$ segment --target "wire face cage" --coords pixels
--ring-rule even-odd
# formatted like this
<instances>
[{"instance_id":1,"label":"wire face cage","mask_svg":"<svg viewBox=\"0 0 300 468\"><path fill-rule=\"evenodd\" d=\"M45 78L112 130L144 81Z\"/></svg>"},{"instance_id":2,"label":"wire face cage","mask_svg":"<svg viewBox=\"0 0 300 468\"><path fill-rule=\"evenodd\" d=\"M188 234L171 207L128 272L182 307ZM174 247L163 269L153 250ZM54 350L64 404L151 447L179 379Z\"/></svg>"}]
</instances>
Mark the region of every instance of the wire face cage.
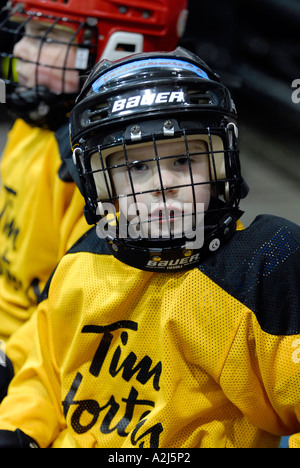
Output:
<instances>
[{"instance_id":1,"label":"wire face cage","mask_svg":"<svg viewBox=\"0 0 300 468\"><path fill-rule=\"evenodd\" d=\"M226 168L232 159L238 156L238 150L230 151L225 147L221 135L226 136L224 129L214 129L208 128L200 133L188 133L184 130L173 137L157 138L154 134L145 141L136 140L140 128L137 124L131 127L132 142L123 140L115 145L94 145L84 154L80 148L74 150L74 157L88 191L86 198L92 200L97 219L97 235L108 242L115 254L119 255L125 246L125 253L131 244L141 249L149 249L151 253L146 269L167 267L174 269L188 267L199 260L199 253L203 248L205 239L210 239L206 247L211 252L220 248L220 232L227 234L231 232L231 225L235 224L234 210L238 218L238 187L239 181L233 176L226 174ZM173 121L169 119L164 122L165 128L170 130ZM214 235L218 232L217 241ZM177 249L182 254L180 258Z\"/></svg>"},{"instance_id":2,"label":"wire face cage","mask_svg":"<svg viewBox=\"0 0 300 468\"><path fill-rule=\"evenodd\" d=\"M93 58L95 55L97 31L86 23L66 18L61 18L34 12L26 11L18 4L18 8L12 11L0 24L1 34L6 34L8 47L4 51L0 51L0 55L2 59L2 75L8 84L14 83L19 84L16 68L17 60L35 65L34 77L34 85L37 87L42 84L39 80L38 73L38 67L48 67L55 70L62 70L62 90L59 92L65 92L65 75L66 71L79 71L86 70L93 62ZM63 51L60 65L43 61L43 54L45 47L51 44ZM16 45L25 39L29 44L36 42L36 57L27 57L19 56ZM73 48L75 52L75 61L73 66L68 66L68 55Z\"/></svg>"},{"instance_id":3,"label":"wire face cage","mask_svg":"<svg viewBox=\"0 0 300 468\"><path fill-rule=\"evenodd\" d=\"M188 141L187 136L173 140L156 141L155 137L149 142L132 146L123 145L118 148L110 148L110 154L106 156L107 151L101 149L91 157L91 166L98 197L102 197L103 182L107 192L106 208L110 207L109 227L113 227L110 220L114 220L119 237L125 237L147 239L171 239L186 236L196 232L200 222L200 216L204 216L210 198L209 163L207 145L200 137ZM98 198L98 202L102 208L103 199ZM103 169L98 169L98 160Z\"/></svg>"}]
</instances>

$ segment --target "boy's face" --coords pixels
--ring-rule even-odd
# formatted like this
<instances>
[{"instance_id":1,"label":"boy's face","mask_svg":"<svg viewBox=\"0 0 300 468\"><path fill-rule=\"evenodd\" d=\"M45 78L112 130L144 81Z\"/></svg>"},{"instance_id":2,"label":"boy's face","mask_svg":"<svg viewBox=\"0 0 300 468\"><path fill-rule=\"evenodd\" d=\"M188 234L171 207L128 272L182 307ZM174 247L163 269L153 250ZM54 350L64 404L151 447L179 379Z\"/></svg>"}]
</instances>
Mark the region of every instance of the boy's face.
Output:
<instances>
[{"instance_id":1,"label":"boy's face","mask_svg":"<svg viewBox=\"0 0 300 468\"><path fill-rule=\"evenodd\" d=\"M182 234L183 220L187 225L192 223L192 230L203 218L203 212L207 210L211 195L209 163L206 143L200 139L189 142L189 157L186 153L186 147L184 142L158 141L157 146L158 159L155 155L155 150L152 143L147 146L139 147L139 144L127 149L128 166L113 168L110 171L115 193L119 198L120 212L124 211L121 206L126 206L127 213L123 213L129 221L136 217L136 209L128 213L128 207L137 205L141 222L141 229L144 236L156 237ZM108 161L109 166L122 165L125 161L123 151L119 151L109 156ZM201 214L195 218L195 203L203 204ZM132 186L134 187L135 199L134 199ZM126 204L122 202L126 198Z\"/></svg>"},{"instance_id":2,"label":"boy's face","mask_svg":"<svg viewBox=\"0 0 300 468\"><path fill-rule=\"evenodd\" d=\"M63 70L63 68L69 68L74 69L76 53L76 47L68 47L67 43L71 40L72 32L55 27L45 35L50 26L37 21L31 21L25 25L25 36L14 46L14 54L18 59L16 70L18 74L18 80L20 85L30 88L41 85L46 87L52 92L58 94L63 93L76 93L79 89L79 73L75 70Z\"/></svg>"}]
</instances>

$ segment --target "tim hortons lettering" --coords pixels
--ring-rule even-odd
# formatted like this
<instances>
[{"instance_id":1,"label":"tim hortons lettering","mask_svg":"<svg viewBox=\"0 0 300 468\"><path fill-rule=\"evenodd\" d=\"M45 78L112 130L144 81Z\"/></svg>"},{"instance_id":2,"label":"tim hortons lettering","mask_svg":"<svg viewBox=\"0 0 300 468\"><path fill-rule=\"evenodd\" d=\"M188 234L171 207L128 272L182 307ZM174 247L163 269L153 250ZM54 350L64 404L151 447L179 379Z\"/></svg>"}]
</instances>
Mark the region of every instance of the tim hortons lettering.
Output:
<instances>
[{"instance_id":1,"label":"tim hortons lettering","mask_svg":"<svg viewBox=\"0 0 300 468\"><path fill-rule=\"evenodd\" d=\"M3 186L3 195L1 199L0 212L0 236L1 240L0 247L0 275L5 276L6 280L14 291L24 290L23 291L30 304L36 304L40 293L39 286L39 278L34 278L30 284L23 281L18 273L20 272L13 268L15 261L20 254L20 234L21 230L17 218L15 200L18 194L13 188L7 186Z\"/></svg>"},{"instance_id":2,"label":"tim hortons lettering","mask_svg":"<svg viewBox=\"0 0 300 468\"><path fill-rule=\"evenodd\" d=\"M146 417L155 406L155 402L151 400L139 399L139 394L135 387L131 387L125 398L116 399L113 394L107 401L97 401L93 399L77 400L76 396L78 392L85 384L85 377L78 371L62 404L65 417L71 416L69 420L73 430L78 434L83 434L87 432L97 424L98 430L103 434L109 434L115 431L120 438L130 436L131 445L143 447L145 443L151 448L159 447L159 437L164 428L160 422L143 431L143 426L148 421ZM159 382L162 371L162 365L160 361L153 365L152 359L147 355L138 362L136 354L132 351L124 358L124 349L131 333L138 332L138 323L131 321L120 321L106 326L90 325L84 326L81 332L85 334L95 334L100 336L100 341L89 368L89 374L96 379L103 377L101 373L104 363L109 364L108 371L111 377L116 378L119 374L124 381L128 382L135 378L141 385L151 385L156 392L160 390ZM113 351L112 359L108 362L108 353ZM132 421L138 421L136 425L132 427ZM69 414L72 408L72 415ZM121 387L116 385L117 389Z\"/></svg>"}]
</instances>

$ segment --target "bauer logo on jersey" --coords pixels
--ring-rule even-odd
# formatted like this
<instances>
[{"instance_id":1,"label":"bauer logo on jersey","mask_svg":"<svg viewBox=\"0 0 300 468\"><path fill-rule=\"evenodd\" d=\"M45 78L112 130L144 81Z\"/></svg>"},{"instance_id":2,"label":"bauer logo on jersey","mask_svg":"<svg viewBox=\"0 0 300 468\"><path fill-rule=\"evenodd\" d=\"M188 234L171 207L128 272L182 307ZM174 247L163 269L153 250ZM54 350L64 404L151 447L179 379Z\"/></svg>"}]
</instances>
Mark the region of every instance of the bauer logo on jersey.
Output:
<instances>
[{"instance_id":1,"label":"bauer logo on jersey","mask_svg":"<svg viewBox=\"0 0 300 468\"><path fill-rule=\"evenodd\" d=\"M146 90L144 94L140 95L136 95L114 101L112 109L112 113L118 112L135 108L142 107L152 106L164 104L181 103L185 103L185 97L183 91L170 91L154 92L150 90Z\"/></svg>"}]
</instances>

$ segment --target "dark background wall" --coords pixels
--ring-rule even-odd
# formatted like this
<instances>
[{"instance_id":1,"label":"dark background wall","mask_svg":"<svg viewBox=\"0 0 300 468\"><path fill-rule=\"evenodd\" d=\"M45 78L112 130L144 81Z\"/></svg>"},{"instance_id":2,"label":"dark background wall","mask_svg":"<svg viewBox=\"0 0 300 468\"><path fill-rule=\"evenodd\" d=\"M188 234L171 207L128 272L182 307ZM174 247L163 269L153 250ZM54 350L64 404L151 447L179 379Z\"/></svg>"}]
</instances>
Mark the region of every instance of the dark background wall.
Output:
<instances>
[{"instance_id":1,"label":"dark background wall","mask_svg":"<svg viewBox=\"0 0 300 468\"><path fill-rule=\"evenodd\" d=\"M238 109L239 118L241 159L245 177L250 185L250 193L242 205L246 212L245 218L246 225L258 213L267 212L287 217L300 224L300 135L300 103L293 102L292 95L297 96L297 89L291 87L294 80L300 79L300 0L189 0L190 12L187 27L181 45L195 52L219 73L224 83L230 88Z\"/></svg>"}]
</instances>

